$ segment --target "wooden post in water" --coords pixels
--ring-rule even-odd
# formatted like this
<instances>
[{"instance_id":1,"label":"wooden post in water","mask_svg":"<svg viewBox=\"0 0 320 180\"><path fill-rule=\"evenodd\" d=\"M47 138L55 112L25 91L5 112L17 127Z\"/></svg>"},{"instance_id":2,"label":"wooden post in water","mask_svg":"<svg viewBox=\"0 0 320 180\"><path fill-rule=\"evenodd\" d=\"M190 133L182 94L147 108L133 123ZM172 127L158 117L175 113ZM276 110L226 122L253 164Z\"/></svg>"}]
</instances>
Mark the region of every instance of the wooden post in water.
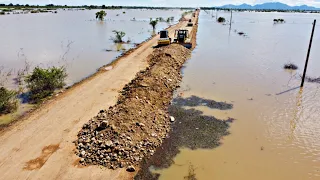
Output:
<instances>
[{"instance_id":1,"label":"wooden post in water","mask_svg":"<svg viewBox=\"0 0 320 180\"><path fill-rule=\"evenodd\" d=\"M316 19L315 18L313 25L311 36L308 49L306 60L303 74L301 85L300 87L303 87L304 85L305 77L307 69L309 57L312 44L314 32L315 27L316 23Z\"/></svg>"},{"instance_id":2,"label":"wooden post in water","mask_svg":"<svg viewBox=\"0 0 320 180\"><path fill-rule=\"evenodd\" d=\"M216 9L216 20L218 20L218 9Z\"/></svg>"},{"instance_id":3,"label":"wooden post in water","mask_svg":"<svg viewBox=\"0 0 320 180\"><path fill-rule=\"evenodd\" d=\"M231 11L230 24L230 28L231 30L232 17L232 9Z\"/></svg>"}]
</instances>

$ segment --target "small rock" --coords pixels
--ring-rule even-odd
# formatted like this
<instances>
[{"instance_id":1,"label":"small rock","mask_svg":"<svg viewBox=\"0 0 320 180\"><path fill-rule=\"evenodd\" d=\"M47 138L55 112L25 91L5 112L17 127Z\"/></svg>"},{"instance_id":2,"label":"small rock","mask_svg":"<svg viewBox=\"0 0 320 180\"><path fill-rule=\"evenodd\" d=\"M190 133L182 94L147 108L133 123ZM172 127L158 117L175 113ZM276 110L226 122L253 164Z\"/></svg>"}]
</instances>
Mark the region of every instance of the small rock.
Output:
<instances>
[{"instance_id":1,"label":"small rock","mask_svg":"<svg viewBox=\"0 0 320 180\"><path fill-rule=\"evenodd\" d=\"M85 151L81 151L80 155L81 154L83 157L85 155Z\"/></svg>"},{"instance_id":2,"label":"small rock","mask_svg":"<svg viewBox=\"0 0 320 180\"><path fill-rule=\"evenodd\" d=\"M111 140L109 140L105 142L105 145L109 147L111 147L113 144Z\"/></svg>"},{"instance_id":3,"label":"small rock","mask_svg":"<svg viewBox=\"0 0 320 180\"><path fill-rule=\"evenodd\" d=\"M261 146L261 150L264 150L264 146Z\"/></svg>"},{"instance_id":4,"label":"small rock","mask_svg":"<svg viewBox=\"0 0 320 180\"><path fill-rule=\"evenodd\" d=\"M176 119L172 116L170 116L170 122L174 122L175 120Z\"/></svg>"},{"instance_id":5,"label":"small rock","mask_svg":"<svg viewBox=\"0 0 320 180\"><path fill-rule=\"evenodd\" d=\"M129 166L126 170L129 172L135 172L135 167L131 165L132 166Z\"/></svg>"},{"instance_id":6,"label":"small rock","mask_svg":"<svg viewBox=\"0 0 320 180\"><path fill-rule=\"evenodd\" d=\"M85 160L86 159L82 158L81 157L80 162L84 162Z\"/></svg>"}]
</instances>

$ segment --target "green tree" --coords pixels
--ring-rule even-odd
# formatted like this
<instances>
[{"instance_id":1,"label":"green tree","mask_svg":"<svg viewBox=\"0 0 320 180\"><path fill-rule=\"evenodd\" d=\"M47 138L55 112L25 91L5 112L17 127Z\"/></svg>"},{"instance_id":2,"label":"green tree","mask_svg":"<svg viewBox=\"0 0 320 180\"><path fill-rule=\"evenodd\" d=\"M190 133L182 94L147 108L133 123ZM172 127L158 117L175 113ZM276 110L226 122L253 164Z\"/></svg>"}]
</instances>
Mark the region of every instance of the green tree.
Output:
<instances>
[{"instance_id":1,"label":"green tree","mask_svg":"<svg viewBox=\"0 0 320 180\"><path fill-rule=\"evenodd\" d=\"M114 30L111 32L115 33L115 38L113 38L113 41L116 43L123 43L123 39L122 39L126 34L126 33L122 31L118 31Z\"/></svg>"},{"instance_id":2,"label":"green tree","mask_svg":"<svg viewBox=\"0 0 320 180\"><path fill-rule=\"evenodd\" d=\"M104 17L108 14L104 11L102 10L96 13L96 19L98 19L102 21L103 21Z\"/></svg>"},{"instance_id":3,"label":"green tree","mask_svg":"<svg viewBox=\"0 0 320 180\"><path fill-rule=\"evenodd\" d=\"M9 90L3 87L1 87L0 90L0 114L6 114L11 113L17 110L18 106L17 92L12 90Z\"/></svg>"},{"instance_id":4,"label":"green tree","mask_svg":"<svg viewBox=\"0 0 320 180\"><path fill-rule=\"evenodd\" d=\"M157 20L152 20L152 17L150 20L150 23L149 23L152 27L154 31L156 28L156 24L157 26L158 22Z\"/></svg>"},{"instance_id":5,"label":"green tree","mask_svg":"<svg viewBox=\"0 0 320 180\"><path fill-rule=\"evenodd\" d=\"M31 74L26 77L25 81L30 92L30 96L29 97L32 103L37 103L41 102L41 100L49 96L57 89L58 89L62 88L65 84L65 78L67 77L66 70L64 67L53 67L45 69L44 68L36 67Z\"/></svg>"}]
</instances>

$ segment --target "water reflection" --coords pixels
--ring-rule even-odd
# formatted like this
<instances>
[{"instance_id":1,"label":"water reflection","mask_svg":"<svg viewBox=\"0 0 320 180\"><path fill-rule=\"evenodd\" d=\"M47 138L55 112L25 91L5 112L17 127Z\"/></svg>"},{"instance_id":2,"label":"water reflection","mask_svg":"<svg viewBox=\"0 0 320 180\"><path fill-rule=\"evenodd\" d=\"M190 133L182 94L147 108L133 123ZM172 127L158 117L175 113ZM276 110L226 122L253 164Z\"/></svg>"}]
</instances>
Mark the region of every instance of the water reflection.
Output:
<instances>
[{"instance_id":1,"label":"water reflection","mask_svg":"<svg viewBox=\"0 0 320 180\"><path fill-rule=\"evenodd\" d=\"M301 119L303 109L302 105L303 95L303 88L300 88L300 89L297 95L296 100L296 108L294 109L292 121L291 119L290 124L290 131L289 140L293 140L294 138L295 131L297 124L299 120L300 119Z\"/></svg>"}]
</instances>

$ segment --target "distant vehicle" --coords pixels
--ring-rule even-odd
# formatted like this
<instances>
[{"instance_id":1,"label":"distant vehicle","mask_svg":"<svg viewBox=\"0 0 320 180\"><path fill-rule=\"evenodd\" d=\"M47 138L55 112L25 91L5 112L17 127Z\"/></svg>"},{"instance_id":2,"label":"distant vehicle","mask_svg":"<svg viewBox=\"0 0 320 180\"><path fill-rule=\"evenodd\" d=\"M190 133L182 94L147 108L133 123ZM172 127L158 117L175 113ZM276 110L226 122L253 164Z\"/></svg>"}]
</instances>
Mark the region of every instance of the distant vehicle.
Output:
<instances>
[{"instance_id":1,"label":"distant vehicle","mask_svg":"<svg viewBox=\"0 0 320 180\"><path fill-rule=\"evenodd\" d=\"M165 46L171 44L171 38L169 36L169 32L167 30L163 30L159 32L160 36L159 40L158 41L158 46Z\"/></svg>"},{"instance_id":2,"label":"distant vehicle","mask_svg":"<svg viewBox=\"0 0 320 180\"><path fill-rule=\"evenodd\" d=\"M193 26L193 24L192 19L189 19L187 26L190 26L188 27Z\"/></svg>"}]
</instances>

